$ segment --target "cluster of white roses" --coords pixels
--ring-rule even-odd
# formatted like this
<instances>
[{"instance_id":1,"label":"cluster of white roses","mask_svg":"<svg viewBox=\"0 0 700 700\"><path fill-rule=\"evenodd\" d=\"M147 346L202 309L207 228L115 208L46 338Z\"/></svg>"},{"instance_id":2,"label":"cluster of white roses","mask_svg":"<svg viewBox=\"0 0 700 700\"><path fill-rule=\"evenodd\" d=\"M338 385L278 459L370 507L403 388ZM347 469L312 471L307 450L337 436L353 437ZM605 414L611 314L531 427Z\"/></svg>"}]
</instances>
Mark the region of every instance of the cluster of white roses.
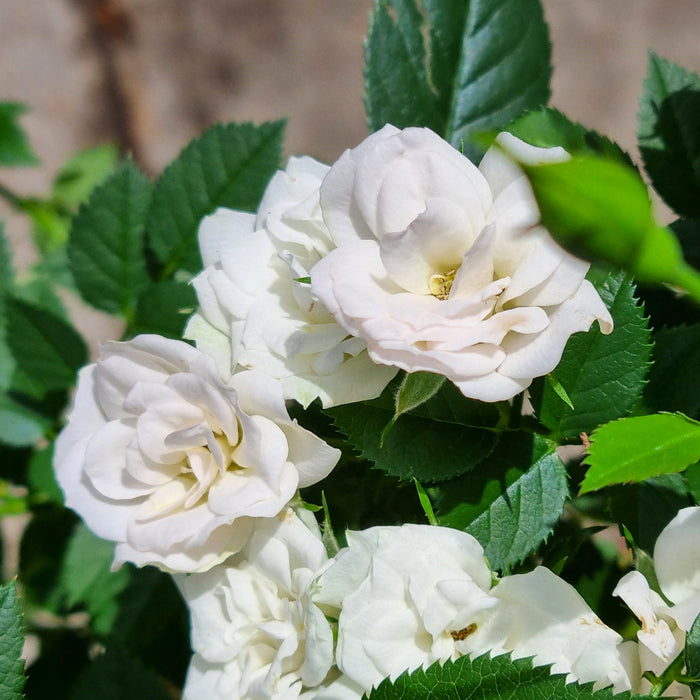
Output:
<instances>
[{"instance_id":1,"label":"cluster of white roses","mask_svg":"<svg viewBox=\"0 0 700 700\"><path fill-rule=\"evenodd\" d=\"M285 400L330 406L377 397L399 369L447 375L466 396L492 402L510 399L557 365L569 336L598 321L604 333L613 329L611 316L585 275L589 266L562 250L542 227L527 180L501 148L489 150L479 168L429 130L386 126L329 168L309 158L295 158L270 181L257 215L220 209L201 223L199 240L205 269L193 282L200 304L185 333L197 346L152 335L104 345L100 361L82 370L69 420L55 444L55 469L67 502L99 536L116 542L115 563L153 564L175 575L191 611L194 654L185 689L185 698L316 698L326 700L358 698L385 678L440 660L484 653L531 657L570 678L622 690L632 686L617 633L603 625L572 587L544 568L495 582L478 542L465 533L431 526L378 527L348 534L348 547L329 558L314 519L298 505L298 490L329 475L341 453L290 419ZM498 142L525 163L565 160L563 149L537 149L503 133ZM660 641L664 611L652 600L654 633ZM639 615L641 594L625 598Z\"/></svg>"}]
</instances>

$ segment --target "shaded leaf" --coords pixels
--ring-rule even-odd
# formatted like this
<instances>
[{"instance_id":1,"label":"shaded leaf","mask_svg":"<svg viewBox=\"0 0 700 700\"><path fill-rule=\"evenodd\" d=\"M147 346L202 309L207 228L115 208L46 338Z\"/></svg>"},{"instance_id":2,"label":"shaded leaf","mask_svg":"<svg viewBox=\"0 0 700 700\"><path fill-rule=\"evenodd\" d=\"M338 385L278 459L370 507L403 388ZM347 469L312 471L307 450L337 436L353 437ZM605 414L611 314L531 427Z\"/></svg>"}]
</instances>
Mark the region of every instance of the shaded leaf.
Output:
<instances>
[{"instance_id":1,"label":"shaded leaf","mask_svg":"<svg viewBox=\"0 0 700 700\"><path fill-rule=\"evenodd\" d=\"M34 446L50 427L51 423L47 418L27 407L5 394L0 394L0 443L16 447Z\"/></svg>"},{"instance_id":2,"label":"shaded leaf","mask_svg":"<svg viewBox=\"0 0 700 700\"><path fill-rule=\"evenodd\" d=\"M638 145L644 164L655 188L668 204L680 214L691 217L700 217L700 76L658 56L652 51L649 55L646 80L644 80L638 120Z\"/></svg>"},{"instance_id":3,"label":"shaded leaf","mask_svg":"<svg viewBox=\"0 0 700 700\"><path fill-rule=\"evenodd\" d=\"M335 426L347 437L350 444L362 457L373 462L377 468L401 479L417 478L423 482L441 481L468 471L490 454L497 441L497 436L491 431L478 426L495 424L493 406L464 398L450 382L446 382L434 397L410 413L403 414L385 436L380 447L382 433L394 414L391 385L379 399L370 402L337 407L326 411L332 418Z\"/></svg>"},{"instance_id":4,"label":"shaded leaf","mask_svg":"<svg viewBox=\"0 0 700 700\"><path fill-rule=\"evenodd\" d=\"M700 322L690 326L683 326L658 329L654 334L653 364L649 374L649 381L644 392L645 404L653 411L680 411L691 417L696 418L700 416L700 373L688 369L700 367Z\"/></svg>"},{"instance_id":5,"label":"shaded leaf","mask_svg":"<svg viewBox=\"0 0 700 700\"><path fill-rule=\"evenodd\" d=\"M118 645L111 643L103 654L99 655L83 672L78 679L70 695L70 700L122 700L172 700L173 696L163 681L151 670L147 668L138 660L129 655L127 651Z\"/></svg>"},{"instance_id":6,"label":"shaded leaf","mask_svg":"<svg viewBox=\"0 0 700 700\"><path fill-rule=\"evenodd\" d=\"M628 527L638 547L648 552L652 552L658 535L680 509L692 505L683 474L667 474L658 477L654 477L643 482L609 487L605 492L607 517L610 521L622 523Z\"/></svg>"},{"instance_id":7,"label":"shaded leaf","mask_svg":"<svg viewBox=\"0 0 700 700\"><path fill-rule=\"evenodd\" d=\"M569 495L567 470L555 450L556 445L537 436L516 433L504 435L493 453L473 471L436 488L437 496L434 503L440 524L468 532L477 538L484 547L486 556L492 568L503 571L519 563L548 537L561 515Z\"/></svg>"},{"instance_id":8,"label":"shaded leaf","mask_svg":"<svg viewBox=\"0 0 700 700\"><path fill-rule=\"evenodd\" d=\"M47 447L33 453L29 461L27 475L33 501L49 501L62 506L64 501L62 491L56 480L52 462L54 443Z\"/></svg>"},{"instance_id":9,"label":"shaded leaf","mask_svg":"<svg viewBox=\"0 0 700 700\"><path fill-rule=\"evenodd\" d=\"M284 127L283 120L255 126L249 123L241 124L216 125L191 142L165 170L156 185L147 223L149 242L158 260L164 266L166 278L178 268L195 274L203 266L197 243L197 232L200 220L220 206L237 210L255 211L269 180L279 165Z\"/></svg>"},{"instance_id":10,"label":"shaded leaf","mask_svg":"<svg viewBox=\"0 0 700 700\"><path fill-rule=\"evenodd\" d=\"M698 615L692 625L686 636L685 645L685 654L686 674L693 678L700 679L700 615Z\"/></svg>"},{"instance_id":11,"label":"shaded leaf","mask_svg":"<svg viewBox=\"0 0 700 700\"><path fill-rule=\"evenodd\" d=\"M94 307L113 314L120 314L128 318L132 315L137 300L147 281L143 250L144 225L151 196L151 183L132 161L125 161L109 179L94 190L87 203L82 206L72 223L68 249L71 273L82 297Z\"/></svg>"},{"instance_id":12,"label":"shaded leaf","mask_svg":"<svg viewBox=\"0 0 700 700\"><path fill-rule=\"evenodd\" d=\"M47 390L68 388L73 385L77 370L86 363L88 355L87 348L82 338L68 323L45 311L29 304L15 297L7 297L7 320L12 329L9 342L13 355L19 369Z\"/></svg>"},{"instance_id":13,"label":"shaded leaf","mask_svg":"<svg viewBox=\"0 0 700 700\"><path fill-rule=\"evenodd\" d=\"M60 584L68 606L73 607L79 604L86 608L91 617L93 630L98 635L106 637L110 632L119 612L117 597L126 587L130 580L130 568L124 567L114 572L110 570L114 555L114 543L103 540L94 535L81 523L73 532L67 546L61 571Z\"/></svg>"},{"instance_id":14,"label":"shaded leaf","mask_svg":"<svg viewBox=\"0 0 700 700\"><path fill-rule=\"evenodd\" d=\"M173 280L168 280L161 282L153 282L148 285L138 300L133 325L128 331L129 336L146 333L153 333L177 339L181 338L187 321L198 305L196 294L193 287L186 283Z\"/></svg>"}]
</instances>

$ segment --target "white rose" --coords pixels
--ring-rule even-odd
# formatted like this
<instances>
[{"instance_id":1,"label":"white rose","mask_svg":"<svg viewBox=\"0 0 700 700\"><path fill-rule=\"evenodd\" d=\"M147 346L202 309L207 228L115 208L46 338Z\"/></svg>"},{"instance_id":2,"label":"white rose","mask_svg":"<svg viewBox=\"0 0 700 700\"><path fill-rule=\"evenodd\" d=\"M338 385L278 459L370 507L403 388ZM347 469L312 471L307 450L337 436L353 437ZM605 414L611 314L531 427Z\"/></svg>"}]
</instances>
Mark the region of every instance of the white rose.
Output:
<instances>
[{"instance_id":1,"label":"white rose","mask_svg":"<svg viewBox=\"0 0 700 700\"><path fill-rule=\"evenodd\" d=\"M454 659L466 653L477 655L486 651L499 649L499 639L505 635L492 624L499 601L489 594L492 574L484 559L483 549L471 535L447 528L407 524L399 527L374 527L364 531L347 533L348 545L312 587L312 599L329 614L338 616L336 663L345 675L367 691L376 686L386 677L394 679L405 671L427 666L438 660Z\"/></svg>"},{"instance_id":2,"label":"white rose","mask_svg":"<svg viewBox=\"0 0 700 700\"><path fill-rule=\"evenodd\" d=\"M550 672L567 674L567 681L593 682L596 689L612 685L615 693L631 688L620 649L622 638L599 619L573 587L544 567L538 567L532 572L504 577L492 590L491 594L503 603L499 612L506 619L498 623L508 631L503 646L512 652L512 658L532 657L535 665L553 664Z\"/></svg>"},{"instance_id":3,"label":"white rose","mask_svg":"<svg viewBox=\"0 0 700 700\"><path fill-rule=\"evenodd\" d=\"M191 612L193 657L184 688L183 700L229 700L233 698L289 700L316 696L307 690L324 684L333 664L333 633L322 612L310 600L306 587L327 559L315 521L306 524L288 507L276 518L258 521L249 542L240 553L205 573L175 577Z\"/></svg>"},{"instance_id":4,"label":"white rose","mask_svg":"<svg viewBox=\"0 0 700 700\"><path fill-rule=\"evenodd\" d=\"M653 556L654 568L661 591L670 605L655 591L651 589L646 579L640 572L634 571L627 574L621 579L613 593L623 599L642 624L637 636L639 643L639 660L641 672L650 671L658 675L669 665L684 648L685 638L700 610L700 507L689 507L681 510L662 531L656 541ZM692 698L689 687L674 682L664 695ZM651 684L640 676L636 692L647 692Z\"/></svg>"},{"instance_id":5,"label":"white rose","mask_svg":"<svg viewBox=\"0 0 700 700\"><path fill-rule=\"evenodd\" d=\"M588 330L595 319L605 334L612 331L612 318L592 285L584 279L589 265L564 251L538 223L539 214L526 177L500 150L491 148L478 168L429 129L411 128L400 131L389 124L333 164L321 187L321 213L337 246L311 269L312 290L350 334L365 341L373 361L412 372L422 370L445 375L467 396L487 401L507 400L527 388L533 379L554 370L571 333ZM508 134L500 134L499 142L524 162L553 162L569 158L562 148L544 149L531 147Z\"/></svg>"},{"instance_id":6,"label":"white rose","mask_svg":"<svg viewBox=\"0 0 700 700\"><path fill-rule=\"evenodd\" d=\"M187 326L186 336L196 341L198 347L216 358L223 377L228 377L240 368L257 369L281 380L286 398L294 399L306 406L318 396L326 407L377 397L397 370L370 361L364 341L350 337L312 293L307 278L311 267L334 247L320 214L319 187L329 167L307 157L290 159L286 170L276 173L267 188L257 215L221 209L202 221L198 234L205 270L193 280L200 307Z\"/></svg>"},{"instance_id":7,"label":"white rose","mask_svg":"<svg viewBox=\"0 0 700 700\"><path fill-rule=\"evenodd\" d=\"M272 517L281 511L299 487L310 485L328 475L341 453L289 419L278 380L253 372L238 373L227 387L220 379L212 359L185 343L156 336L140 336L129 342L103 344L101 360L81 370L69 420L56 442L54 465L68 507L73 508L99 537L116 542L115 566L129 560L137 565L154 564L171 571L205 570L239 550L249 535L252 519Z\"/></svg>"}]
</instances>

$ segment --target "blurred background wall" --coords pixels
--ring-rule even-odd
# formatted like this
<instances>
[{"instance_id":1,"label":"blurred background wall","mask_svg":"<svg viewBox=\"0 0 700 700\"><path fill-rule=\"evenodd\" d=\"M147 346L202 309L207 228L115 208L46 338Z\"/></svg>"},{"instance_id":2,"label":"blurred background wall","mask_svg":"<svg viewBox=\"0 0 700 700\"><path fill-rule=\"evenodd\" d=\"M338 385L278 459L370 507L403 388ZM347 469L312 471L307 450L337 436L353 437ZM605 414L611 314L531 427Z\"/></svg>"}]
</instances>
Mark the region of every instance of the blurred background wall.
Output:
<instances>
[{"instance_id":1,"label":"blurred background wall","mask_svg":"<svg viewBox=\"0 0 700 700\"><path fill-rule=\"evenodd\" d=\"M344 149L357 144L366 134L362 101L362 44L372 0L1 0L0 5L0 98L24 102L32 108L22 121L42 162L42 167L2 171L0 181L25 194L47 192L53 172L77 149L109 140L132 152L147 171L157 173L191 137L217 121L289 118L286 152L307 153L332 162ZM692 70L700 71L700 0L544 0L554 51L553 103L577 121L603 132L634 153L637 102L649 47ZM10 216L8 226L20 267L33 256L31 245L19 220ZM0 204L0 217L8 218L8 210Z\"/></svg>"}]
</instances>

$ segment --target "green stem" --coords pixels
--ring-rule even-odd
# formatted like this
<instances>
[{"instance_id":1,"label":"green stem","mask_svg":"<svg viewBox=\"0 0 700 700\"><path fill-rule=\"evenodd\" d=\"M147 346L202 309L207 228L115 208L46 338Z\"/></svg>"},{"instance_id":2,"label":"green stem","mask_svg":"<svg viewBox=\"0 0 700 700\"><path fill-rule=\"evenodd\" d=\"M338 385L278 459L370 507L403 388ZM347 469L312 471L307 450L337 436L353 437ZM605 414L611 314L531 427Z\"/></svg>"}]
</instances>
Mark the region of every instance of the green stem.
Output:
<instances>
[{"instance_id":1,"label":"green stem","mask_svg":"<svg viewBox=\"0 0 700 700\"><path fill-rule=\"evenodd\" d=\"M650 697L660 697L671 684L676 681L683 681L682 670L685 664L685 655L682 651L663 672L659 677L650 672L645 673L644 677L652 683L652 687L648 695Z\"/></svg>"}]
</instances>

